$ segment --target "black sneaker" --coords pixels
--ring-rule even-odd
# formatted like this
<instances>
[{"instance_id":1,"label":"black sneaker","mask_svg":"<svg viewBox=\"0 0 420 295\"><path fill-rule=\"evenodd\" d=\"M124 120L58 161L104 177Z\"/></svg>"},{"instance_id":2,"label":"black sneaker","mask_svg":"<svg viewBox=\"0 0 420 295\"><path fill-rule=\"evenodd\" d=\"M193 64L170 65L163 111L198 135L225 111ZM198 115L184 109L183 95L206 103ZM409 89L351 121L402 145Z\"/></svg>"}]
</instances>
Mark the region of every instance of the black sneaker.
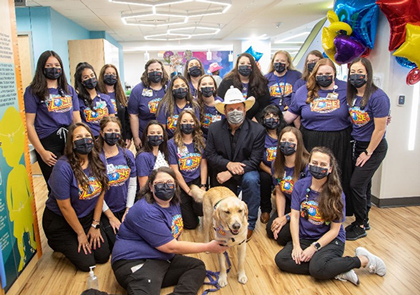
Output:
<instances>
[{"instance_id":1,"label":"black sneaker","mask_svg":"<svg viewBox=\"0 0 420 295\"><path fill-rule=\"evenodd\" d=\"M356 221L353 222L349 225L346 227L345 228L346 233L347 231L351 231L354 226L356 226Z\"/></svg>"},{"instance_id":2,"label":"black sneaker","mask_svg":"<svg viewBox=\"0 0 420 295\"><path fill-rule=\"evenodd\" d=\"M366 230L370 230L371 228L370 227L369 218L368 218L364 220L364 229Z\"/></svg>"},{"instance_id":3,"label":"black sneaker","mask_svg":"<svg viewBox=\"0 0 420 295\"><path fill-rule=\"evenodd\" d=\"M348 230L346 230L346 240L353 241L354 241L360 238L367 236L365 229L360 226L355 224Z\"/></svg>"}]
</instances>

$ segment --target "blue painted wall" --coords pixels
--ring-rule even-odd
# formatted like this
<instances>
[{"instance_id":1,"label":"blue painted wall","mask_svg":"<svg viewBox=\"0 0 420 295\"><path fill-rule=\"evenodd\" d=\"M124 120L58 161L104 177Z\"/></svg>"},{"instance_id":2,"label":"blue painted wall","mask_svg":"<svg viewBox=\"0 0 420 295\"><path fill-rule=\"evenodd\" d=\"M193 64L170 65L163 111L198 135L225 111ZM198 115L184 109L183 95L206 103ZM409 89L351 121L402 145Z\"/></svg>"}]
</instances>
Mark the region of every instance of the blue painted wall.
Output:
<instances>
[{"instance_id":1,"label":"blue painted wall","mask_svg":"<svg viewBox=\"0 0 420 295\"><path fill-rule=\"evenodd\" d=\"M122 47L117 41L104 31L90 31L86 29L62 15L56 11L49 7L18 7L15 9L16 13L17 29L18 33L31 33L33 50L33 66L35 67L39 57L45 50L53 50L59 54L63 62L64 70L68 77L70 72L69 65L68 40L98 39L102 38L119 48L120 67L120 74L122 82L124 82L123 55ZM35 71L35 68L32 68L32 75ZM98 75L101 69L97 69Z\"/></svg>"}]
</instances>

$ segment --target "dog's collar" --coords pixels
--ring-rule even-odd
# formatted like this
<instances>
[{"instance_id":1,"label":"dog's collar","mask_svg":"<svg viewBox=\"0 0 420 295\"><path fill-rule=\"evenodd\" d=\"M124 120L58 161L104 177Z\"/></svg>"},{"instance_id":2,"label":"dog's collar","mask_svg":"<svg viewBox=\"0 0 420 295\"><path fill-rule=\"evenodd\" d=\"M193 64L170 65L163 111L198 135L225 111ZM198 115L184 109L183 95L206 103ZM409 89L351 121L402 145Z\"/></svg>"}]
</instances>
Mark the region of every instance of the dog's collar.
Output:
<instances>
[{"instance_id":1,"label":"dog's collar","mask_svg":"<svg viewBox=\"0 0 420 295\"><path fill-rule=\"evenodd\" d=\"M223 198L219 200L215 203L214 208L215 210L216 208L221 201L225 199L226 198Z\"/></svg>"},{"instance_id":2,"label":"dog's collar","mask_svg":"<svg viewBox=\"0 0 420 295\"><path fill-rule=\"evenodd\" d=\"M216 237L225 239L226 243L230 242L235 243L236 241L233 235L230 230L229 228L229 231L226 231L222 225L220 223L217 227L213 227L214 230L216 234ZM246 241L246 239L245 238L244 240L237 244L240 245Z\"/></svg>"}]
</instances>

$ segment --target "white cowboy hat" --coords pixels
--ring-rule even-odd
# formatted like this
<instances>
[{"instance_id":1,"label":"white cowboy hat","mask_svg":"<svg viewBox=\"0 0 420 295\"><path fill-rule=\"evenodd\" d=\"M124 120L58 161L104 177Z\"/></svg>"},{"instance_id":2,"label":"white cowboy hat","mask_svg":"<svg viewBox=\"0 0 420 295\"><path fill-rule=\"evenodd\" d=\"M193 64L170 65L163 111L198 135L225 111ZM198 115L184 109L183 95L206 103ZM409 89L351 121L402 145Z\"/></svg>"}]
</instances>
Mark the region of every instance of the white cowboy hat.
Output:
<instances>
[{"instance_id":1,"label":"white cowboy hat","mask_svg":"<svg viewBox=\"0 0 420 295\"><path fill-rule=\"evenodd\" d=\"M245 110L247 111L252 108L255 102L255 98L252 96L245 99L241 91L233 86L230 86L230 89L228 89L225 95L223 103L222 101L216 101L215 104L216 109L222 114L225 114L225 106L227 105L240 103L244 103L245 105Z\"/></svg>"}]
</instances>

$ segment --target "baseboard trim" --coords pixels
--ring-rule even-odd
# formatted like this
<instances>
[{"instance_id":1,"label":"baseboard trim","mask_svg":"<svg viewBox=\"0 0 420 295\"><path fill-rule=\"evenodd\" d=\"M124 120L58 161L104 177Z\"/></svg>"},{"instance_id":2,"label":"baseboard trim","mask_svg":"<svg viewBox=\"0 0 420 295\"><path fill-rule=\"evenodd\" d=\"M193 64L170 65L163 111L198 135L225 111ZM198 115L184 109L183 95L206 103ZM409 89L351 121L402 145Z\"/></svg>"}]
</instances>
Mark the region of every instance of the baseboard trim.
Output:
<instances>
[{"instance_id":1,"label":"baseboard trim","mask_svg":"<svg viewBox=\"0 0 420 295\"><path fill-rule=\"evenodd\" d=\"M415 206L420 206L420 196L407 197L397 198L392 198L380 199L375 196L372 195L372 203L374 203L377 207L381 208L394 207Z\"/></svg>"}]
</instances>

